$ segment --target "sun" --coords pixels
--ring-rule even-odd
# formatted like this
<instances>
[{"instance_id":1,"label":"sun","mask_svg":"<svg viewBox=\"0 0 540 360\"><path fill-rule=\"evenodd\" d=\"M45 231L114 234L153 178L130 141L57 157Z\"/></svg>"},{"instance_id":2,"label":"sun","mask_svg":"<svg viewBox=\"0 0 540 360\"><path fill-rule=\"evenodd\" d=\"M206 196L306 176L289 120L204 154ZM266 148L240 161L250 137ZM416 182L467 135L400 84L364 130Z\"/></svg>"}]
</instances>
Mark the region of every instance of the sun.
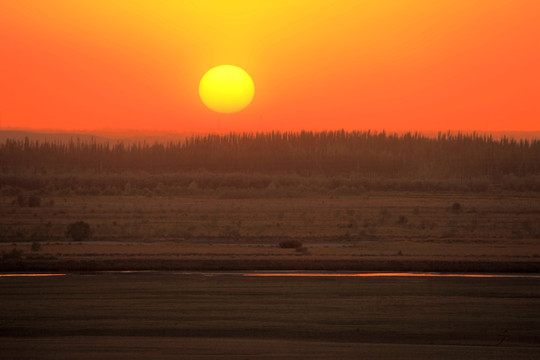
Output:
<instances>
[{"instance_id":1,"label":"sun","mask_svg":"<svg viewBox=\"0 0 540 360\"><path fill-rule=\"evenodd\" d=\"M240 111L250 104L254 95L254 83L248 73L239 67L231 65L219 65L206 72L202 78L199 85L199 94L202 101L207 107L214 111L221 113L234 113Z\"/></svg>"}]
</instances>

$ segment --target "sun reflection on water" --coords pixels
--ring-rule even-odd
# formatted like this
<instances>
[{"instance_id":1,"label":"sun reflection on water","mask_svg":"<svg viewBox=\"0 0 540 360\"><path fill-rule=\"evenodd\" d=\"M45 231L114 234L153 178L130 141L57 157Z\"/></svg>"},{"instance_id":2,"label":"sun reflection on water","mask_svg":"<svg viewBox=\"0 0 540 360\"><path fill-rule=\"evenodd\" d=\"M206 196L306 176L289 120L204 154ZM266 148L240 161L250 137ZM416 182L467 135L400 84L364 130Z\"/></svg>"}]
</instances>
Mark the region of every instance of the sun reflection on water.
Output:
<instances>
[{"instance_id":1,"label":"sun reflection on water","mask_svg":"<svg viewBox=\"0 0 540 360\"><path fill-rule=\"evenodd\" d=\"M522 275L490 274L452 274L430 273L388 273L382 272L380 273L253 273L243 274L243 276L250 277L450 277L473 278L490 278L513 277L523 277Z\"/></svg>"},{"instance_id":2,"label":"sun reflection on water","mask_svg":"<svg viewBox=\"0 0 540 360\"><path fill-rule=\"evenodd\" d=\"M68 274L62 273L14 273L10 274L0 274L0 277L44 277L61 276L65 276Z\"/></svg>"}]
</instances>

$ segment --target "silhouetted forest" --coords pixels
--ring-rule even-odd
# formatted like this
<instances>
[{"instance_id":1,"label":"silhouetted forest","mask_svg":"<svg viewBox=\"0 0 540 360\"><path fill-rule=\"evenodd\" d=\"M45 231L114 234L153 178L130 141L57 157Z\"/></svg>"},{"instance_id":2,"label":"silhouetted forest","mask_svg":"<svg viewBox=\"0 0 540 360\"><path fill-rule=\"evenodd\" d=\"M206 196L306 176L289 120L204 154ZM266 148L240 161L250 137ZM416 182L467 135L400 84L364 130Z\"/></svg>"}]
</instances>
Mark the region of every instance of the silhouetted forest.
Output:
<instances>
[{"instance_id":1,"label":"silhouetted forest","mask_svg":"<svg viewBox=\"0 0 540 360\"><path fill-rule=\"evenodd\" d=\"M404 177L416 176L441 177L495 176L508 174L521 175L539 174L540 170L540 142L536 140L525 140L519 141L507 139L495 140L486 136L440 134L438 138L428 138L418 134L390 135L383 133L337 131L333 132L267 133L196 136L177 143L99 144L88 141L72 141L68 143L40 142L7 140L0 147L0 160L2 172L9 173L31 170L37 172L74 172L91 170L108 172L141 171L156 173L205 170L215 172L243 172L313 174L362 174L367 176Z\"/></svg>"},{"instance_id":2,"label":"silhouetted forest","mask_svg":"<svg viewBox=\"0 0 540 360\"><path fill-rule=\"evenodd\" d=\"M66 143L8 139L0 145L0 159L3 185L15 185L21 181L21 174L45 181L53 175L84 175L80 181L90 181L94 177L106 177L118 187L124 187L128 181L124 179L129 173L131 185L135 185L137 176L162 184L169 180L187 186L196 181L199 188L209 181L217 182L212 188L223 186L262 188L276 181L272 176L323 177L327 179L364 178L363 187L369 189L375 182L446 180L479 180L493 182L517 178L526 179L524 188L534 190L540 186L540 140L494 139L488 136L441 133L435 139L412 133L402 135L370 132L348 132L344 131L306 132L296 133L255 133L195 136L178 142L125 144L121 143L100 143L76 140ZM198 178L186 174L207 174ZM216 181L216 174L222 177ZM348 182L340 185L351 186Z\"/></svg>"}]
</instances>

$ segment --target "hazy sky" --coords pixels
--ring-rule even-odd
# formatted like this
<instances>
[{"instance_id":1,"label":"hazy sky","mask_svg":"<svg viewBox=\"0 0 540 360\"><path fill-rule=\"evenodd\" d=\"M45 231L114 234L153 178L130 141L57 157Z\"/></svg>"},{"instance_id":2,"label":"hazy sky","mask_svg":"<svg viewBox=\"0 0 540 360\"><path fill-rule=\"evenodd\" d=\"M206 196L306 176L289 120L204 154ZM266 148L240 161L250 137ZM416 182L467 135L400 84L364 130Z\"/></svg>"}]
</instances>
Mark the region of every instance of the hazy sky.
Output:
<instances>
[{"instance_id":1,"label":"hazy sky","mask_svg":"<svg viewBox=\"0 0 540 360\"><path fill-rule=\"evenodd\" d=\"M56 0L0 0L0 127L78 130L83 129L135 129L189 131L366 129L398 131L407 130L540 130L540 0L376 0L214 1ZM250 106L236 114L217 114L205 107L198 95L198 81L208 69L221 64L237 65L249 72L255 84L255 97Z\"/></svg>"}]
</instances>

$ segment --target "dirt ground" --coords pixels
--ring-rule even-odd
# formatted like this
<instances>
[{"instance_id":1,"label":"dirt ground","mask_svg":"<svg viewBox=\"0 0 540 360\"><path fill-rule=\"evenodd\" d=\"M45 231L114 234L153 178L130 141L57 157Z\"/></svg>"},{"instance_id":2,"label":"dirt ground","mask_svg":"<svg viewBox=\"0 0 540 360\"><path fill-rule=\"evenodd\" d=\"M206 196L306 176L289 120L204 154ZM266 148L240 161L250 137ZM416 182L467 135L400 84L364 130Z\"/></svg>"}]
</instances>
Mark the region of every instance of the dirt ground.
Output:
<instances>
[{"instance_id":1,"label":"dirt ground","mask_svg":"<svg viewBox=\"0 0 540 360\"><path fill-rule=\"evenodd\" d=\"M117 269L121 264L138 269L187 269L213 262L212 269L245 268L254 264L266 264L268 268L289 267L303 263L309 268L333 269L341 261L348 262L346 268L359 269L361 264L388 262L400 263L437 262L455 263L467 262L467 266L455 266L456 270L474 269L472 262L498 263L478 268L494 271L540 271L540 199L538 193L393 193L379 192L360 196L260 199L235 199L122 196L78 196L44 199L41 207L19 207L14 200L6 197L1 199L0 216L0 268L4 270L73 269ZM83 241L77 241L65 235L67 226L76 221L88 222L93 235ZM298 240L303 244L300 249L281 249L278 242L288 239ZM507 268L496 265L504 262L518 264ZM425 265L408 268L431 269ZM376 270L389 268L381 265Z\"/></svg>"},{"instance_id":2,"label":"dirt ground","mask_svg":"<svg viewBox=\"0 0 540 360\"><path fill-rule=\"evenodd\" d=\"M122 196L81 196L44 198L40 207L19 207L14 198L4 197L0 200L0 243L44 241L50 242L71 241L65 234L68 223L83 221L91 225L93 241L141 242L172 241L184 243L201 243L256 244L275 245L281 238L297 238L309 243L350 243L373 240L442 239L505 239L509 240L540 239L540 193L505 193L375 193L358 196L260 199L235 199Z\"/></svg>"},{"instance_id":3,"label":"dirt ground","mask_svg":"<svg viewBox=\"0 0 540 360\"><path fill-rule=\"evenodd\" d=\"M160 242L107 243L99 242L75 243L58 242L42 243L40 250L32 252L32 244L21 244L14 246L10 244L0 245L0 249L7 251L14 248L20 249L30 256L54 257L64 259L96 259L100 258L125 259L133 258L186 259L224 259L228 258L243 259L299 259L303 258L314 259L359 259L438 260L443 259L447 260L540 261L540 240L534 239L507 240L503 239L407 239L405 240L392 240L360 241L353 244L341 243L303 243L303 249L284 249L275 244L194 244L164 241Z\"/></svg>"},{"instance_id":4,"label":"dirt ground","mask_svg":"<svg viewBox=\"0 0 540 360\"><path fill-rule=\"evenodd\" d=\"M422 277L400 278L255 278L238 275L151 272L147 273L127 273L75 274L57 277L16 277L0 278L0 316L2 323L0 330L0 359L51 359L55 358L100 359L128 358L137 359L296 359L305 358L328 359L497 359L537 359L540 355L540 301L540 284L538 278L428 278Z\"/></svg>"}]
</instances>

